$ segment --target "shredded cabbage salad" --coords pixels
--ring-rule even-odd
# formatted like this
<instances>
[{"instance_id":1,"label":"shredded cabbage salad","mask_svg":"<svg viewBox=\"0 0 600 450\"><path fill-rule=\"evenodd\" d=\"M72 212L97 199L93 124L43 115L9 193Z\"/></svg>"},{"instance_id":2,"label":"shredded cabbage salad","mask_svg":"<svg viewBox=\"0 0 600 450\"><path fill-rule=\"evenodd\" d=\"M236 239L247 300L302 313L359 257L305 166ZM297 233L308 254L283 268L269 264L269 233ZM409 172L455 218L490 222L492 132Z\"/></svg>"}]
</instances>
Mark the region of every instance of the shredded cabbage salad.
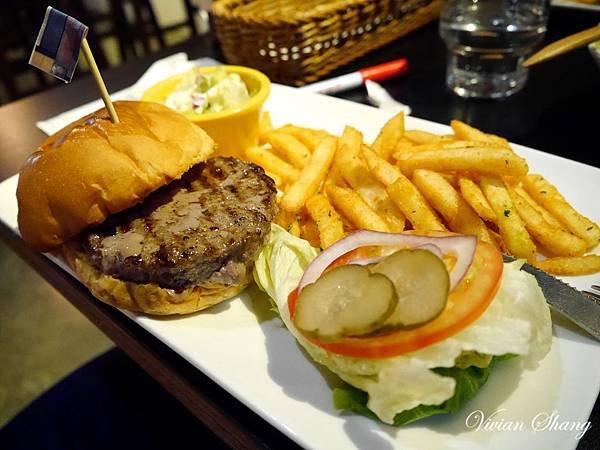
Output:
<instances>
[{"instance_id":1,"label":"shredded cabbage salad","mask_svg":"<svg viewBox=\"0 0 600 450\"><path fill-rule=\"evenodd\" d=\"M198 114L210 112L218 112L240 106L248 100L250 96L246 85L239 75L235 73L228 73L223 67L219 67L210 73L201 73L196 70L188 71L173 91L165 100L165 105L179 112L185 112L192 111Z\"/></svg>"}]
</instances>

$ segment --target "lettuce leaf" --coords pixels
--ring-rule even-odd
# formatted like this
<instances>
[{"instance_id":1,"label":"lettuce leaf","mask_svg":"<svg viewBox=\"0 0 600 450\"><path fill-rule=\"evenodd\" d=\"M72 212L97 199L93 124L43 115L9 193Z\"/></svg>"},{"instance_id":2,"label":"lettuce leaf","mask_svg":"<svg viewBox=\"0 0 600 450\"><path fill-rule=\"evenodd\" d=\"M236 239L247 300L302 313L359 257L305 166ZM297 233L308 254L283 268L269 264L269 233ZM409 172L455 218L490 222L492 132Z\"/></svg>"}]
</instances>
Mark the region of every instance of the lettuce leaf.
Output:
<instances>
[{"instance_id":1,"label":"lettuce leaf","mask_svg":"<svg viewBox=\"0 0 600 450\"><path fill-rule=\"evenodd\" d=\"M255 262L253 273L254 279L258 287L268 295L272 304L272 309L279 314L279 309L277 299L286 299L290 292L296 288L307 266L318 254L318 250L314 248L305 240L295 237L276 224L272 224L268 242L262 249Z\"/></svg>"},{"instance_id":2,"label":"lettuce leaf","mask_svg":"<svg viewBox=\"0 0 600 450\"><path fill-rule=\"evenodd\" d=\"M431 369L440 375L453 378L456 382L454 395L439 405L419 405L411 409L403 411L395 415L392 425L399 426L411 423L424 418L439 414L446 414L453 413L461 409L466 403L472 399L486 382L494 366L500 361L506 360L518 356L511 354L499 356L494 356L487 367L470 366L462 369L458 367ZM333 394L333 404L336 409L355 412L375 420L379 417L367 407L368 399L367 393L346 383L343 387L335 388Z\"/></svg>"}]
</instances>

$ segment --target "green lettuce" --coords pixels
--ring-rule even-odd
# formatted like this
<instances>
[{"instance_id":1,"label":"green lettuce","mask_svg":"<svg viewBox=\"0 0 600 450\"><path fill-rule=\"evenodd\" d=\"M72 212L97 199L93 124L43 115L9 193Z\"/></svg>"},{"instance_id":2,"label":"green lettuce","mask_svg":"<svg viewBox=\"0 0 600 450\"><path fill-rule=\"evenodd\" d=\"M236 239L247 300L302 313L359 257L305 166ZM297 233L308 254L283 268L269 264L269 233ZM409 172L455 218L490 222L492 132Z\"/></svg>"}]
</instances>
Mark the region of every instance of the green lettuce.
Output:
<instances>
[{"instance_id":1,"label":"green lettuce","mask_svg":"<svg viewBox=\"0 0 600 450\"><path fill-rule=\"evenodd\" d=\"M286 300L289 293L297 287L299 281L308 265L319 253L317 249L312 247L307 241L293 236L277 224L272 224L268 242L261 251L255 262L253 273L254 279L258 287L268 295L272 304L272 309L279 314L278 306L276 299L282 298Z\"/></svg>"},{"instance_id":2,"label":"green lettuce","mask_svg":"<svg viewBox=\"0 0 600 450\"><path fill-rule=\"evenodd\" d=\"M399 426L411 423L434 415L454 413L459 410L476 395L482 386L486 383L493 368L498 362L518 356L516 355L508 354L506 355L492 357L487 367L470 366L465 368L454 367L448 368L436 368L431 370L440 375L453 378L456 382L454 395L439 405L419 405L411 409L403 411L395 415L392 425ZM367 393L346 383L343 387L335 388L333 392L333 405L338 410L355 412L375 420L379 417L367 407L368 397Z\"/></svg>"}]
</instances>

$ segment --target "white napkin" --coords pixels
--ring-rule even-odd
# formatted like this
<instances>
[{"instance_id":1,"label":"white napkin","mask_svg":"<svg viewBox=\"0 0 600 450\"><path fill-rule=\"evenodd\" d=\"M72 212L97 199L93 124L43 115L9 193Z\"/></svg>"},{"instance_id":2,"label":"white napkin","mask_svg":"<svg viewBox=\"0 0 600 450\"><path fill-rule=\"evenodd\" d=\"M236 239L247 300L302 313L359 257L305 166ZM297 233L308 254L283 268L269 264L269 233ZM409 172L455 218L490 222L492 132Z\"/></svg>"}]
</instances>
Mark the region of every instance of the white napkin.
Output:
<instances>
[{"instance_id":1,"label":"white napkin","mask_svg":"<svg viewBox=\"0 0 600 450\"><path fill-rule=\"evenodd\" d=\"M375 106L379 107L381 109L393 111L398 113L403 111L405 115L410 115L412 111L409 105L404 104L394 99L383 86L376 82L371 80L366 80L365 84L369 101Z\"/></svg>"},{"instance_id":2,"label":"white napkin","mask_svg":"<svg viewBox=\"0 0 600 450\"><path fill-rule=\"evenodd\" d=\"M186 53L181 52L154 62L138 80L136 83L129 87L111 94L111 100L139 100L146 89L159 81L172 75L186 71L195 66L203 66L220 65L221 63L211 58L201 58L196 60L190 61ZM104 106L103 101L99 99L80 106L45 120L37 122L36 126L46 134L51 135L70 123Z\"/></svg>"}]
</instances>

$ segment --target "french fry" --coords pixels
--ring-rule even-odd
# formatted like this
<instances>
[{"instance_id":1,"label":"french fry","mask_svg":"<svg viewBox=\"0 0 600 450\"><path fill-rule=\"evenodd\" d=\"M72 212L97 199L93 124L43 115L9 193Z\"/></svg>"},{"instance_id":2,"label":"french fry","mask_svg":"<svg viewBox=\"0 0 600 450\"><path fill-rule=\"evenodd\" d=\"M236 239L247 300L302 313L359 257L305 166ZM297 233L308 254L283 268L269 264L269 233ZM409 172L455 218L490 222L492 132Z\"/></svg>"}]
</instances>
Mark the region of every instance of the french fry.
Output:
<instances>
[{"instance_id":1,"label":"french fry","mask_svg":"<svg viewBox=\"0 0 600 450\"><path fill-rule=\"evenodd\" d=\"M543 218L549 225L556 228L563 229L564 225L559 221L547 210L537 202L528 194L526 190L520 186L516 185L512 187L515 192L530 204Z\"/></svg>"},{"instance_id":2,"label":"french fry","mask_svg":"<svg viewBox=\"0 0 600 450\"><path fill-rule=\"evenodd\" d=\"M420 130L406 130L403 136L415 144L428 144L437 143L444 140L442 136Z\"/></svg>"},{"instance_id":3,"label":"french fry","mask_svg":"<svg viewBox=\"0 0 600 450\"><path fill-rule=\"evenodd\" d=\"M398 140L398 141L392 154L406 152L412 152L415 145L413 142L408 139L404 137L403 137Z\"/></svg>"},{"instance_id":4,"label":"french fry","mask_svg":"<svg viewBox=\"0 0 600 450\"><path fill-rule=\"evenodd\" d=\"M294 137L284 133L274 131L267 134L265 138L267 142L272 146L275 152L281 155L285 155L286 159L292 163L297 168L305 168L310 158L310 152L307 147Z\"/></svg>"},{"instance_id":5,"label":"french fry","mask_svg":"<svg viewBox=\"0 0 600 450\"><path fill-rule=\"evenodd\" d=\"M339 150L336 154L341 164L347 162L352 158L360 158L361 149L363 144L363 136L361 132L350 126L346 126L339 140Z\"/></svg>"},{"instance_id":6,"label":"french fry","mask_svg":"<svg viewBox=\"0 0 600 450\"><path fill-rule=\"evenodd\" d=\"M445 231L446 227L441 222L435 213L430 207L417 188L404 176L400 176L394 183L387 187L387 191L391 199L411 223L414 229L421 230L430 230Z\"/></svg>"},{"instance_id":7,"label":"french fry","mask_svg":"<svg viewBox=\"0 0 600 450\"><path fill-rule=\"evenodd\" d=\"M451 126L457 139L476 141L486 141L497 145L504 148L510 148L508 141L505 139L492 134L485 133L459 120L451 120Z\"/></svg>"},{"instance_id":8,"label":"french fry","mask_svg":"<svg viewBox=\"0 0 600 450\"><path fill-rule=\"evenodd\" d=\"M539 212L524 199L513 189L509 188L509 193L518 212L531 236L553 255L560 256L577 256L583 254L586 249L586 242L582 239L562 229L553 227L547 223Z\"/></svg>"},{"instance_id":9,"label":"french fry","mask_svg":"<svg viewBox=\"0 0 600 450\"><path fill-rule=\"evenodd\" d=\"M338 139L338 143L333 162L332 162L330 170L326 178L324 185L324 191L327 196L328 186L333 186L348 187L348 186L343 177L341 169L341 160L343 159L342 152L343 151L342 146L341 138ZM346 146L343 147L346 149Z\"/></svg>"},{"instance_id":10,"label":"french fry","mask_svg":"<svg viewBox=\"0 0 600 450\"><path fill-rule=\"evenodd\" d=\"M415 171L413 177L412 181L432 207L444 218L450 230L459 233L473 235L484 241L495 245L495 242L490 235L484 223L468 204L447 180L442 175L431 171L421 169Z\"/></svg>"},{"instance_id":11,"label":"french fry","mask_svg":"<svg viewBox=\"0 0 600 450\"><path fill-rule=\"evenodd\" d=\"M404 113L400 112L390 119L382 128L376 139L372 144L372 148L375 153L381 157L387 160L395 150L396 145L398 141L402 136L404 132Z\"/></svg>"},{"instance_id":12,"label":"french fry","mask_svg":"<svg viewBox=\"0 0 600 450\"><path fill-rule=\"evenodd\" d=\"M277 129L276 131L288 134L294 137L305 145L309 150L314 151L314 150L320 142L321 140L330 135L330 134L323 130L312 129L288 124Z\"/></svg>"},{"instance_id":13,"label":"french fry","mask_svg":"<svg viewBox=\"0 0 600 450\"><path fill-rule=\"evenodd\" d=\"M272 131L273 127L270 114L268 111L263 111L260 116L259 123L259 143L262 144L266 143L265 137L268 132Z\"/></svg>"},{"instance_id":14,"label":"french fry","mask_svg":"<svg viewBox=\"0 0 600 450\"><path fill-rule=\"evenodd\" d=\"M492 141L459 140L451 140L453 141L443 142L440 144L445 148L462 148L481 147L493 149L496 148L496 149L507 148Z\"/></svg>"},{"instance_id":15,"label":"french fry","mask_svg":"<svg viewBox=\"0 0 600 450\"><path fill-rule=\"evenodd\" d=\"M382 218L371 208L366 204L358 194L351 190L337 186L329 185L327 192L328 196L334 207L342 212L352 223L356 228L370 230L386 232L390 231L389 227L386 221Z\"/></svg>"},{"instance_id":16,"label":"french fry","mask_svg":"<svg viewBox=\"0 0 600 450\"><path fill-rule=\"evenodd\" d=\"M486 133L459 120L451 120L450 125L454 132L456 138L463 140L486 141L489 139Z\"/></svg>"},{"instance_id":17,"label":"french fry","mask_svg":"<svg viewBox=\"0 0 600 450\"><path fill-rule=\"evenodd\" d=\"M323 194L318 194L308 199L306 203L306 208L317 226L320 243L320 247L324 249L328 247L344 236L344 230L342 220L329 201Z\"/></svg>"},{"instance_id":18,"label":"french fry","mask_svg":"<svg viewBox=\"0 0 600 450\"><path fill-rule=\"evenodd\" d=\"M462 149L467 148L483 148L491 150L501 150L506 148L501 146L500 146L494 142L488 141L437 141L439 142L424 144L414 145L409 151L416 152L447 149L452 148Z\"/></svg>"},{"instance_id":19,"label":"french fry","mask_svg":"<svg viewBox=\"0 0 600 450\"><path fill-rule=\"evenodd\" d=\"M535 265L539 268L549 273L557 275L566 275L571 276L588 274L600 272L600 255L587 255L583 256L550 258L542 261L538 261Z\"/></svg>"},{"instance_id":20,"label":"french fry","mask_svg":"<svg viewBox=\"0 0 600 450\"><path fill-rule=\"evenodd\" d=\"M311 216L305 210L304 212L296 216L299 224L300 230L300 236L304 239L308 241L313 247L320 247L320 237L318 228L315 222Z\"/></svg>"},{"instance_id":21,"label":"french fry","mask_svg":"<svg viewBox=\"0 0 600 450\"><path fill-rule=\"evenodd\" d=\"M497 219L495 214L484 195L480 187L472 180L466 177L460 177L458 181L460 190L463 197L480 217L484 220L489 222L496 223Z\"/></svg>"},{"instance_id":22,"label":"french fry","mask_svg":"<svg viewBox=\"0 0 600 450\"><path fill-rule=\"evenodd\" d=\"M339 138L338 143L332 164L323 184L322 193L327 196L328 186L334 186L347 187L347 183L344 181L342 173L340 169L339 156L340 151Z\"/></svg>"},{"instance_id":23,"label":"french fry","mask_svg":"<svg viewBox=\"0 0 600 450\"><path fill-rule=\"evenodd\" d=\"M503 183L498 179L484 176L481 180L481 186L484 193L497 218L497 222L500 233L506 246L513 255L520 258L524 258L533 263L536 257L536 247L527 231L523 222L517 212L508 192Z\"/></svg>"},{"instance_id":24,"label":"french fry","mask_svg":"<svg viewBox=\"0 0 600 450\"><path fill-rule=\"evenodd\" d=\"M504 138L490 133L486 133L487 136L490 142L500 147L511 149L510 144L508 140Z\"/></svg>"},{"instance_id":25,"label":"french fry","mask_svg":"<svg viewBox=\"0 0 600 450\"><path fill-rule=\"evenodd\" d=\"M526 174L528 170L527 162L508 149L490 151L489 148L472 148L454 149L450 148L432 151L427 151L412 153L398 153L394 154L400 168L405 175L410 176L414 170L421 168L441 172L474 172L488 175L509 176L521 176Z\"/></svg>"},{"instance_id":26,"label":"french fry","mask_svg":"<svg viewBox=\"0 0 600 450\"><path fill-rule=\"evenodd\" d=\"M339 145L339 166L344 178L353 189L360 195L362 199L388 223L391 231L399 232L404 230L405 220L404 216L397 208L390 199L384 187L373 176L370 172L366 164L361 160L362 138L362 134L350 127L346 127L343 134L340 138Z\"/></svg>"},{"instance_id":27,"label":"french fry","mask_svg":"<svg viewBox=\"0 0 600 450\"><path fill-rule=\"evenodd\" d=\"M338 209L336 211L340 217L343 227L345 235L346 234L348 234L357 230L356 226L352 223L350 219L344 215L342 211ZM322 195L329 199L326 194L326 192L325 191Z\"/></svg>"},{"instance_id":28,"label":"french fry","mask_svg":"<svg viewBox=\"0 0 600 450\"><path fill-rule=\"evenodd\" d=\"M458 188L458 181L459 177L457 174L451 173L441 173L440 175L451 185L456 188Z\"/></svg>"},{"instance_id":29,"label":"french fry","mask_svg":"<svg viewBox=\"0 0 600 450\"><path fill-rule=\"evenodd\" d=\"M404 176L399 169L378 155L367 146L363 145L362 148L364 159L369 169L378 181L387 187L395 182L398 178Z\"/></svg>"},{"instance_id":30,"label":"french fry","mask_svg":"<svg viewBox=\"0 0 600 450\"><path fill-rule=\"evenodd\" d=\"M269 172L279 176L286 181L293 181L298 178L299 171L288 163L272 153L265 149L260 147L251 147L246 150L246 155L249 160L259 165Z\"/></svg>"},{"instance_id":31,"label":"french fry","mask_svg":"<svg viewBox=\"0 0 600 450\"><path fill-rule=\"evenodd\" d=\"M292 221L287 230L289 233L297 237L301 237L301 232L300 225L297 219L297 218L294 217L293 221Z\"/></svg>"},{"instance_id":32,"label":"french fry","mask_svg":"<svg viewBox=\"0 0 600 450\"><path fill-rule=\"evenodd\" d=\"M415 144L410 148L404 151L409 152L435 151L440 150L446 148L457 148L455 147L447 147L443 144L447 144L451 142L438 141L433 143L419 144Z\"/></svg>"},{"instance_id":33,"label":"french fry","mask_svg":"<svg viewBox=\"0 0 600 450\"><path fill-rule=\"evenodd\" d=\"M530 174L522 180L526 190L534 200L538 202L554 215L558 220L562 222L567 229L577 236L583 239L587 244L589 248L596 246L600 240L600 228L593 222L576 211L559 192L555 186L545 180L543 176Z\"/></svg>"},{"instance_id":34,"label":"french fry","mask_svg":"<svg viewBox=\"0 0 600 450\"><path fill-rule=\"evenodd\" d=\"M418 144L414 144L411 148L406 150L406 151L410 152L433 151L440 150L447 147L443 146L445 142L439 141L434 143Z\"/></svg>"},{"instance_id":35,"label":"french fry","mask_svg":"<svg viewBox=\"0 0 600 450\"><path fill-rule=\"evenodd\" d=\"M325 193L328 185L332 185L344 187L347 187L347 183L344 181L343 176L339 168L339 164L334 157L334 161L331 165L330 170L325 179L324 187Z\"/></svg>"},{"instance_id":36,"label":"french fry","mask_svg":"<svg viewBox=\"0 0 600 450\"><path fill-rule=\"evenodd\" d=\"M295 219L295 214L282 210L280 210L277 214L274 219L274 223L289 231L290 227L292 223Z\"/></svg>"},{"instance_id":37,"label":"french fry","mask_svg":"<svg viewBox=\"0 0 600 450\"><path fill-rule=\"evenodd\" d=\"M488 231L490 235L494 240L496 244L496 246L501 252L505 253L509 253L509 251L504 242L500 234L493 230L488 228Z\"/></svg>"},{"instance_id":38,"label":"french fry","mask_svg":"<svg viewBox=\"0 0 600 450\"><path fill-rule=\"evenodd\" d=\"M386 195L377 205L376 213L377 211L389 225L390 231L395 232L400 232L404 231L406 224L405 217L389 197L383 186L381 186L381 193Z\"/></svg>"},{"instance_id":39,"label":"french fry","mask_svg":"<svg viewBox=\"0 0 600 450\"><path fill-rule=\"evenodd\" d=\"M396 181L400 176L405 177L398 168L377 155L367 146L363 146L363 153L364 159L371 172L379 182L383 184L387 187ZM453 186L457 184L457 177L453 174L440 174Z\"/></svg>"},{"instance_id":40,"label":"french fry","mask_svg":"<svg viewBox=\"0 0 600 450\"><path fill-rule=\"evenodd\" d=\"M324 179L335 155L337 144L337 139L333 137L327 137L319 144L310 158L308 165L301 170L298 177L288 188L284 194L280 204L283 209L287 211L294 212L300 210L307 200L317 192L321 183Z\"/></svg>"}]
</instances>

